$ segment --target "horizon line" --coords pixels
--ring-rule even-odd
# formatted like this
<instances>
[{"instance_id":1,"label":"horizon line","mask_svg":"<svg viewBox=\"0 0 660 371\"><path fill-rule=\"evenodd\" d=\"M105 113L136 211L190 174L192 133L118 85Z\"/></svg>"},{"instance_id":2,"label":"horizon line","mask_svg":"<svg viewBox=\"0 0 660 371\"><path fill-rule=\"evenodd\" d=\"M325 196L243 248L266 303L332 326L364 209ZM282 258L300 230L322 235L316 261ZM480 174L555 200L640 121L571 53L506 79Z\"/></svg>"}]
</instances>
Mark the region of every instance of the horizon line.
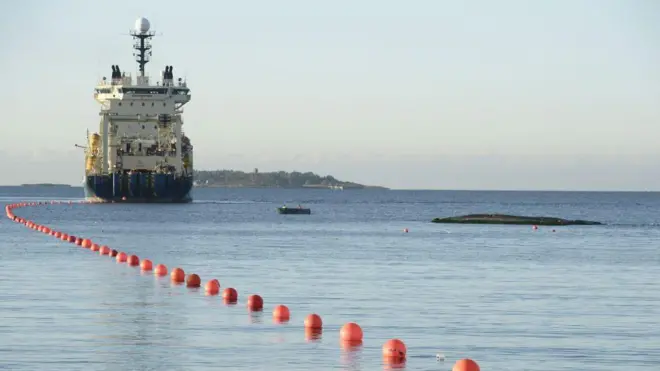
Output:
<instances>
[{"instance_id":1,"label":"horizon line","mask_svg":"<svg viewBox=\"0 0 660 371\"><path fill-rule=\"evenodd\" d=\"M394 188L382 186L375 186L371 185L363 189L353 189L343 190L348 192L363 191L413 191L436 192L525 192L530 193L535 192L539 193L543 192L564 193L660 193L660 189L656 190L606 190L552 189L472 189L432 188ZM56 183L41 182L37 183L26 183L17 185L1 184L0 187L31 188L37 187L44 188L62 187L63 186L70 188L83 188L83 185L78 185L62 183ZM201 187L195 186L192 188L212 188L235 189L273 189L280 190L303 189L308 189L316 191L327 190L322 188L320 189L300 187L293 187L289 188L283 187ZM369 188L371 187L386 187L384 188Z\"/></svg>"}]
</instances>

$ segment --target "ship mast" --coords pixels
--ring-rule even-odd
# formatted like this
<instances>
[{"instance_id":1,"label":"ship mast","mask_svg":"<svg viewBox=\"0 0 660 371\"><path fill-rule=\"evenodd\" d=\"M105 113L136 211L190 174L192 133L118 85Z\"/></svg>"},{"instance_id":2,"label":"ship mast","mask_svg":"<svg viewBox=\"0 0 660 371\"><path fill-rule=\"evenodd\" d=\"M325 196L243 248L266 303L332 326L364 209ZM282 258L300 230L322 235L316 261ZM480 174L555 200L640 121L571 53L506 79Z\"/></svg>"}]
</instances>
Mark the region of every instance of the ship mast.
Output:
<instances>
[{"instance_id":1,"label":"ship mast","mask_svg":"<svg viewBox=\"0 0 660 371\"><path fill-rule=\"evenodd\" d=\"M155 34L155 32L149 31L150 27L149 21L145 18L139 18L136 22L135 29L130 32L130 34L136 42L134 43L133 48L138 52L133 54L136 58L139 68L140 76L145 77L144 67L149 61L151 54L152 56L150 40Z\"/></svg>"}]
</instances>

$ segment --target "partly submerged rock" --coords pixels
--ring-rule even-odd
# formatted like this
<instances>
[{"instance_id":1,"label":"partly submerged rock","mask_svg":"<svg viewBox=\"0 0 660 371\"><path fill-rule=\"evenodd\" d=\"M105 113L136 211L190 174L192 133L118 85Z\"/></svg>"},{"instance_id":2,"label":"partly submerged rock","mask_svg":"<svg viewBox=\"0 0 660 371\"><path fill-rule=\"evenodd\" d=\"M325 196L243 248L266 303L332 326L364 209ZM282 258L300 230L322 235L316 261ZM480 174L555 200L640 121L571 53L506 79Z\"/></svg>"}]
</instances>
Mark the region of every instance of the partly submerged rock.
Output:
<instances>
[{"instance_id":1,"label":"partly submerged rock","mask_svg":"<svg viewBox=\"0 0 660 371\"><path fill-rule=\"evenodd\" d=\"M505 224L528 225L564 226L567 225L603 225L599 222L583 220L570 220L553 217L536 217L520 216L500 214L471 214L467 215L432 219L432 222L437 223L453 223L476 224Z\"/></svg>"}]
</instances>

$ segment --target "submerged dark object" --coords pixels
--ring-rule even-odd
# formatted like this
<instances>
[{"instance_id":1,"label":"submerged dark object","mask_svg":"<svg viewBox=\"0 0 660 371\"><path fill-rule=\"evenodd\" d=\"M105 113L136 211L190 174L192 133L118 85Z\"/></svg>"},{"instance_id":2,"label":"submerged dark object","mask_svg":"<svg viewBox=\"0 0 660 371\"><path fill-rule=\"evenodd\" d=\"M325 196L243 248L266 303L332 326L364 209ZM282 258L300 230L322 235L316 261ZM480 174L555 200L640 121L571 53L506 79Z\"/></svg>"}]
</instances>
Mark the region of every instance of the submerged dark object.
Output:
<instances>
[{"instance_id":1,"label":"submerged dark object","mask_svg":"<svg viewBox=\"0 0 660 371\"><path fill-rule=\"evenodd\" d=\"M311 210L309 208L295 207L280 207L277 209L279 214L295 214L293 215L299 214L303 214L307 215L311 214Z\"/></svg>"},{"instance_id":2,"label":"submerged dark object","mask_svg":"<svg viewBox=\"0 0 660 371\"><path fill-rule=\"evenodd\" d=\"M469 214L469 215L441 218L434 218L431 222L438 223L452 223L475 224L503 224L526 225L566 226L567 225L603 225L599 222L583 220L570 220L553 217L536 217L520 216L500 214Z\"/></svg>"}]
</instances>

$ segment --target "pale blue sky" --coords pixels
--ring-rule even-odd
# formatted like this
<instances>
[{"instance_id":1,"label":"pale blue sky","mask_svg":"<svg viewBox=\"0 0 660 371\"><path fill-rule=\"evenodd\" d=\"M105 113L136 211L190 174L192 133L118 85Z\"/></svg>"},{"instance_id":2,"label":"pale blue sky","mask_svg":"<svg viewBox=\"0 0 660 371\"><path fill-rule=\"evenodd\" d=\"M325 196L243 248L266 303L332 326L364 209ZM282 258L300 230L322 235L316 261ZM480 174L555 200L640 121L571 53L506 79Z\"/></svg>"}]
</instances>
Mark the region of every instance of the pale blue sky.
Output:
<instances>
[{"instance_id":1,"label":"pale blue sky","mask_svg":"<svg viewBox=\"0 0 660 371\"><path fill-rule=\"evenodd\" d=\"M0 6L0 74L5 88L0 90L4 134L0 138L0 184L47 181L79 184L83 176L84 156L73 144L83 144L86 129L98 130L98 106L91 94L100 76L110 76L112 63L133 74L138 69L132 58L132 38L125 36L139 16L145 16L162 35L154 39L153 59L146 67L153 77L168 63L174 66L175 77L186 77L193 96L185 111L185 130L195 146L195 168L220 168L311 171L331 174L343 179L398 188L457 189L539 189L660 190L660 0L453 1L310 0L214 1L22 1L4 1Z\"/></svg>"}]
</instances>

